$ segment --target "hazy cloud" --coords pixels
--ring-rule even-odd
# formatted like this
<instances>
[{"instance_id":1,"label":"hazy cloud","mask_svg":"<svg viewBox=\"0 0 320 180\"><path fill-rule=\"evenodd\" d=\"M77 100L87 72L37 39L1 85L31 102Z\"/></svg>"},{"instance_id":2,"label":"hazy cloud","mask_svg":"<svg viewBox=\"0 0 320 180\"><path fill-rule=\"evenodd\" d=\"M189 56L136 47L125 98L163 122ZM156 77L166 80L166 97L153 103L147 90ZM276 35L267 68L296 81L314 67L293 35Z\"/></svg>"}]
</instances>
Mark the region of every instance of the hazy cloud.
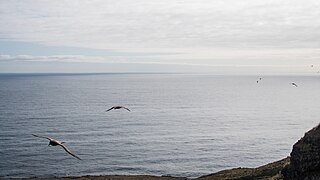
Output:
<instances>
[{"instance_id":1,"label":"hazy cloud","mask_svg":"<svg viewBox=\"0 0 320 180\"><path fill-rule=\"evenodd\" d=\"M162 1L152 0L123 0L113 1L109 0L81 1L70 0L50 1L1 1L0 32L2 38L11 38L21 40L82 47L108 48L113 49L126 48L130 49L147 48L173 48L196 47L281 47L319 47L320 29L320 2L316 0L288 0L282 1L272 0L268 1L262 0L245 0L241 1L231 0L201 0L197 1L191 0L167 0Z\"/></svg>"},{"instance_id":2,"label":"hazy cloud","mask_svg":"<svg viewBox=\"0 0 320 180\"><path fill-rule=\"evenodd\" d=\"M0 38L10 40L36 42L47 45L78 47L114 50L124 52L132 52L155 53L148 57L101 57L89 57L93 61L121 61L137 63L141 62L158 63L198 64L205 65L288 65L292 63L299 65L316 62L319 58L320 40L320 1L316 0L240 0L117 0L96 0L88 1L66 0L53 1L49 0L37 1L30 0L18 1L4 1L0 2ZM31 57L35 60L87 61L88 57L51 56L53 57ZM164 54L160 58L157 54Z\"/></svg>"},{"instance_id":3,"label":"hazy cloud","mask_svg":"<svg viewBox=\"0 0 320 180\"><path fill-rule=\"evenodd\" d=\"M113 63L118 62L116 63L127 62L119 58L115 57L107 58L95 56L91 56L73 55L64 55L46 56L42 56L22 55L15 55L17 56L9 55L0 55L0 61L28 61L32 62L36 61L41 62L63 62L70 63L70 62L77 63Z\"/></svg>"}]
</instances>

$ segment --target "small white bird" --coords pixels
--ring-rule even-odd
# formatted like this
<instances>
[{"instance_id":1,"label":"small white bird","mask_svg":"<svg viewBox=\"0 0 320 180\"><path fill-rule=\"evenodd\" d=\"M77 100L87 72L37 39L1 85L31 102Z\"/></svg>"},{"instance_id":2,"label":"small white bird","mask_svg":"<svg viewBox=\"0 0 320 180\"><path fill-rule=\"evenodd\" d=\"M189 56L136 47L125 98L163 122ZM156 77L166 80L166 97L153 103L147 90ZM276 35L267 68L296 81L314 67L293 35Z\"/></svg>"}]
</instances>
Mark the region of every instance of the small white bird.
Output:
<instances>
[{"instance_id":1,"label":"small white bird","mask_svg":"<svg viewBox=\"0 0 320 180\"><path fill-rule=\"evenodd\" d=\"M107 112L114 109L127 109L125 110L129 111L131 110L123 106L114 106L112 107L111 108L106 110L106 112Z\"/></svg>"},{"instance_id":2,"label":"small white bird","mask_svg":"<svg viewBox=\"0 0 320 180\"><path fill-rule=\"evenodd\" d=\"M293 86L298 87L298 85L297 84L293 82L292 84Z\"/></svg>"},{"instance_id":3,"label":"small white bird","mask_svg":"<svg viewBox=\"0 0 320 180\"><path fill-rule=\"evenodd\" d=\"M34 135L36 134L31 134L34 136L40 138L44 138L49 140L49 142L48 146L55 146L59 145L60 146L68 153L74 157L80 160L81 160L80 158L73 153L64 145L63 144L64 142L59 141L49 137Z\"/></svg>"}]
</instances>

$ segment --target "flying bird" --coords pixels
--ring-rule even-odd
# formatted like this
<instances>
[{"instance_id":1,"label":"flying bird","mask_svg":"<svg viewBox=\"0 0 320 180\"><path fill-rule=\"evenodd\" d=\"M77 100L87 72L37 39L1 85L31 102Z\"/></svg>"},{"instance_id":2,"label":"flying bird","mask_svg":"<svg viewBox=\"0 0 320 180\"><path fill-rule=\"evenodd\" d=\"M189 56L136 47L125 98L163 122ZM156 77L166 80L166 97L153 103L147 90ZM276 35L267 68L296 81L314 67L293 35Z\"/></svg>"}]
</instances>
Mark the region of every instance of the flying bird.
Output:
<instances>
[{"instance_id":1,"label":"flying bird","mask_svg":"<svg viewBox=\"0 0 320 180\"><path fill-rule=\"evenodd\" d=\"M31 134L34 136L40 138L44 138L49 140L49 142L48 146L55 146L59 145L60 146L68 153L74 157L80 160L81 160L80 158L73 153L64 145L63 144L64 142L59 141L49 137L34 135L36 134Z\"/></svg>"},{"instance_id":2,"label":"flying bird","mask_svg":"<svg viewBox=\"0 0 320 180\"><path fill-rule=\"evenodd\" d=\"M106 112L107 112L114 109L127 109L125 110L129 111L131 110L123 106L114 106L112 107L111 108L106 110Z\"/></svg>"},{"instance_id":3,"label":"flying bird","mask_svg":"<svg viewBox=\"0 0 320 180\"><path fill-rule=\"evenodd\" d=\"M293 82L292 84L293 86L298 87L298 85L297 84Z\"/></svg>"},{"instance_id":4,"label":"flying bird","mask_svg":"<svg viewBox=\"0 0 320 180\"><path fill-rule=\"evenodd\" d=\"M259 80L256 81L258 84L260 80L261 82L262 78L260 76Z\"/></svg>"}]
</instances>

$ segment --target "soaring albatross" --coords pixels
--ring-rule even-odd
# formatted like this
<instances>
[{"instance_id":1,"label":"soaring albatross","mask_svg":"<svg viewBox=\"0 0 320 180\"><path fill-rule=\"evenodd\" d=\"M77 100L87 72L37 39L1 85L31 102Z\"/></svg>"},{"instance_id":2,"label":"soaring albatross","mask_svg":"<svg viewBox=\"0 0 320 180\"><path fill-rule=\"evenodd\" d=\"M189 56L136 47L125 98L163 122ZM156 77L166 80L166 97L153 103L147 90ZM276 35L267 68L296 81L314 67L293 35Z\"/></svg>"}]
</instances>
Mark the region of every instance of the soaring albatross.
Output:
<instances>
[{"instance_id":1,"label":"soaring albatross","mask_svg":"<svg viewBox=\"0 0 320 180\"><path fill-rule=\"evenodd\" d=\"M41 136L33 134L32 135L39 138L44 138L49 140L49 142L48 146L55 146L59 145L60 146L68 153L74 157L80 160L81 160L80 158L73 153L64 145L63 144L64 142L59 141L49 137Z\"/></svg>"},{"instance_id":2,"label":"soaring albatross","mask_svg":"<svg viewBox=\"0 0 320 180\"><path fill-rule=\"evenodd\" d=\"M131 110L123 106L114 106L110 108L105 111L107 112L114 109L127 109L125 110L129 111Z\"/></svg>"}]
</instances>

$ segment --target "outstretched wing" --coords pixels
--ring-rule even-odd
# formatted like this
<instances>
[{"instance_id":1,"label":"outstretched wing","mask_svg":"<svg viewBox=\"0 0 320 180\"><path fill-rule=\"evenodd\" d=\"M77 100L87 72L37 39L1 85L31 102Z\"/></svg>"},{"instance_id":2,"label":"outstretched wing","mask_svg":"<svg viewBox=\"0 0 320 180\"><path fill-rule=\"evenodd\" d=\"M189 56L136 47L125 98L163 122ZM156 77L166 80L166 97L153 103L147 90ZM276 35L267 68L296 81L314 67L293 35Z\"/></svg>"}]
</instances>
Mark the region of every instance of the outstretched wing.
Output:
<instances>
[{"instance_id":1,"label":"outstretched wing","mask_svg":"<svg viewBox=\"0 0 320 180\"><path fill-rule=\"evenodd\" d=\"M122 107L128 111L129 111L131 110L125 107Z\"/></svg>"},{"instance_id":2,"label":"outstretched wing","mask_svg":"<svg viewBox=\"0 0 320 180\"><path fill-rule=\"evenodd\" d=\"M59 144L65 151L71 155L79 160L81 160L81 159L69 150L65 145L61 144Z\"/></svg>"},{"instance_id":3,"label":"outstretched wing","mask_svg":"<svg viewBox=\"0 0 320 180\"><path fill-rule=\"evenodd\" d=\"M50 140L48 141L54 140L52 138L44 136L41 136L33 134L32 135L39 138L44 138Z\"/></svg>"},{"instance_id":4,"label":"outstretched wing","mask_svg":"<svg viewBox=\"0 0 320 180\"><path fill-rule=\"evenodd\" d=\"M110 110L114 109L114 107L110 107L112 108L106 110L106 112L110 111Z\"/></svg>"}]
</instances>

